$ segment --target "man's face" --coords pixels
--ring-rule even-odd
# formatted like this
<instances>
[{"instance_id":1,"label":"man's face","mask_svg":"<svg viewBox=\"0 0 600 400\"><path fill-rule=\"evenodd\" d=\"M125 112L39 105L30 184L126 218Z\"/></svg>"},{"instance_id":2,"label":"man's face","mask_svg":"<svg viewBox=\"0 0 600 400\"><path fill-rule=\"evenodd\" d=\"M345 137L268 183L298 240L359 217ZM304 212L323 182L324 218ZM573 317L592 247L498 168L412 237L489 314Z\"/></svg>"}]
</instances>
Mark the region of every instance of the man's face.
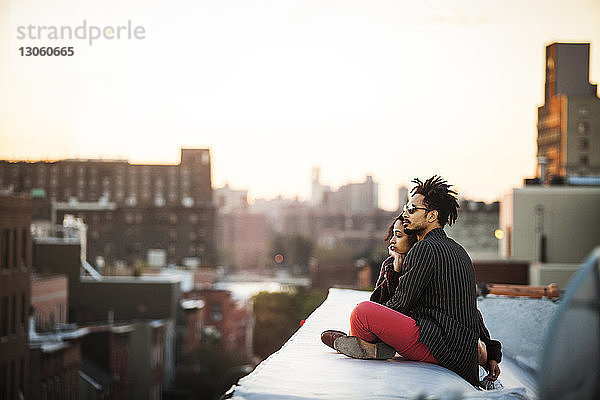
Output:
<instances>
[{"instance_id":1,"label":"man's face","mask_svg":"<svg viewBox=\"0 0 600 400\"><path fill-rule=\"evenodd\" d=\"M403 226L405 231L407 234L418 233L426 229L433 223L435 223L435 218L429 215L432 211L428 210L424 202L424 196L420 194L414 194L409 200L402 214L404 218Z\"/></svg>"}]
</instances>

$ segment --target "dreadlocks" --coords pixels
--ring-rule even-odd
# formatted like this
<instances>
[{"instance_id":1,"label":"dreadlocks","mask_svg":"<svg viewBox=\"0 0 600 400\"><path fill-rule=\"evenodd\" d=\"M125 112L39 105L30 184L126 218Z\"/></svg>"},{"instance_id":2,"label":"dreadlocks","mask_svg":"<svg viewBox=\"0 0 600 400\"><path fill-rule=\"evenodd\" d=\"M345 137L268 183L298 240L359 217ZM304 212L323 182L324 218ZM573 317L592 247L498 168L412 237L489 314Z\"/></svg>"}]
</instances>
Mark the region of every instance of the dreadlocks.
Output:
<instances>
[{"instance_id":1,"label":"dreadlocks","mask_svg":"<svg viewBox=\"0 0 600 400\"><path fill-rule=\"evenodd\" d=\"M448 184L446 180L437 175L435 175L423 182L417 177L411 181L417 185L411 191L411 195L420 194L424 196L424 203L428 209L438 210L438 221L442 228L447 224L452 225L456 220L458 216L458 208L460 207L456 196L457 192L449 188L453 185Z\"/></svg>"}]
</instances>

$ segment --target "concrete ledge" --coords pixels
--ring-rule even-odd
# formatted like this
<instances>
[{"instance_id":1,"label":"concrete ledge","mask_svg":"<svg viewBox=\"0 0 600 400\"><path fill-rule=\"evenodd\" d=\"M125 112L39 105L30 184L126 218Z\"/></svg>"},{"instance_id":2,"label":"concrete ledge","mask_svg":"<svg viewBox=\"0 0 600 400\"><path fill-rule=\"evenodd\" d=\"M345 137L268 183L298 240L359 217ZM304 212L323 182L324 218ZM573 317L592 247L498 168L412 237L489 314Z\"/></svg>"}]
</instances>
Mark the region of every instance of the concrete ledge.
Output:
<instances>
[{"instance_id":1,"label":"concrete ledge","mask_svg":"<svg viewBox=\"0 0 600 400\"><path fill-rule=\"evenodd\" d=\"M349 330L349 315L356 304L369 298L370 292L338 289L330 289L328 298L306 321L303 325L281 349L266 359L249 375L241 379L238 385L232 388L231 398L248 400L295 399L299 400L318 399L412 399L420 398L445 399L527 399L526 390L517 380L522 375L515 365L502 363L503 373L515 379L510 386L503 380L506 389L493 391L479 391L456 374L440 366L406 360L400 357L386 361L352 359L337 353L320 342L320 333L326 329Z\"/></svg>"}]
</instances>

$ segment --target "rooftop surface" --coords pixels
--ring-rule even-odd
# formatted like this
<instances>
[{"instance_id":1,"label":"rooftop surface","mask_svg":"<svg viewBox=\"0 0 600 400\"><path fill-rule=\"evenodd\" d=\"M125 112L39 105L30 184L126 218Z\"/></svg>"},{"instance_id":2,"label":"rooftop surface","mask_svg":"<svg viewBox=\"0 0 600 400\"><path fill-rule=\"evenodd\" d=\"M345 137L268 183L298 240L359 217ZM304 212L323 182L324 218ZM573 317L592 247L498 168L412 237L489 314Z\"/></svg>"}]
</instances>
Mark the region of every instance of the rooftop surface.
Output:
<instances>
[{"instance_id":1,"label":"rooftop surface","mask_svg":"<svg viewBox=\"0 0 600 400\"><path fill-rule=\"evenodd\" d=\"M556 304L547 300L513 299L490 296L479 300L478 304L493 338L501 340L503 344L504 359L500 365L502 372L500 378L505 389L488 391L477 390L456 374L438 365L409 361L399 357L385 361L352 359L340 354L321 343L319 334L326 329L349 330L349 315L356 304L369 298L370 292L339 289L330 289L328 299L307 319L305 323L280 350L266 359L250 374L240 380L238 385L233 388L232 398L241 400L266 399L425 399L536 399L536 392L534 373L538 363L537 359L548 323L557 308Z\"/></svg>"}]
</instances>

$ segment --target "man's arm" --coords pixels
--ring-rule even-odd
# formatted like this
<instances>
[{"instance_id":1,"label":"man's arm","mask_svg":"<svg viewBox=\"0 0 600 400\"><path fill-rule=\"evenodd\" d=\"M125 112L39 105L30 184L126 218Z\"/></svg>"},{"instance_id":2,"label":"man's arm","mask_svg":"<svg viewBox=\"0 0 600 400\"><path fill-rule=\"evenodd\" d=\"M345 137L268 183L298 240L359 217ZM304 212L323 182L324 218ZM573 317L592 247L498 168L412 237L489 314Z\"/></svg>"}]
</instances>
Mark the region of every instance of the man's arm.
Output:
<instances>
[{"instance_id":1,"label":"man's arm","mask_svg":"<svg viewBox=\"0 0 600 400\"><path fill-rule=\"evenodd\" d=\"M484 322L481 312L477 309L479 324L479 337L486 345L488 357L488 360L494 360L499 364L502 360L502 346L500 341L490 339L492 338Z\"/></svg>"},{"instance_id":2,"label":"man's arm","mask_svg":"<svg viewBox=\"0 0 600 400\"><path fill-rule=\"evenodd\" d=\"M413 246L405 258L403 266L404 273L400 276L398 285L392 298L384 304L386 306L400 312L405 312L411 309L419 299L432 278L434 269L434 255L432 250L428 244L424 242L419 242Z\"/></svg>"}]
</instances>

